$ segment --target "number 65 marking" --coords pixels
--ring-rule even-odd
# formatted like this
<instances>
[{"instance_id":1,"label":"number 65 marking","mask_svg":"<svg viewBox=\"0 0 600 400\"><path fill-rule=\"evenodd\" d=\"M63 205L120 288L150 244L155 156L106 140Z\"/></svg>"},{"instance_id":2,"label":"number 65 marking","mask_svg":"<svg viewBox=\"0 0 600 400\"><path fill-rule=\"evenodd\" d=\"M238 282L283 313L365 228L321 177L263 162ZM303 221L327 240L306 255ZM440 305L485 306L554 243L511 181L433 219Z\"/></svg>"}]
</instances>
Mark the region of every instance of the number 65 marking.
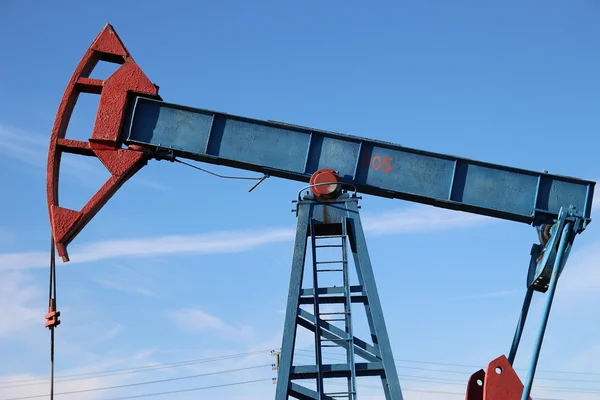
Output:
<instances>
[{"instance_id":1,"label":"number 65 marking","mask_svg":"<svg viewBox=\"0 0 600 400\"><path fill-rule=\"evenodd\" d=\"M366 154L363 159L363 167L369 167L376 171L380 170L385 173L389 173L392 169L392 157L386 157L382 158L381 156L375 156L370 160L371 155Z\"/></svg>"}]
</instances>

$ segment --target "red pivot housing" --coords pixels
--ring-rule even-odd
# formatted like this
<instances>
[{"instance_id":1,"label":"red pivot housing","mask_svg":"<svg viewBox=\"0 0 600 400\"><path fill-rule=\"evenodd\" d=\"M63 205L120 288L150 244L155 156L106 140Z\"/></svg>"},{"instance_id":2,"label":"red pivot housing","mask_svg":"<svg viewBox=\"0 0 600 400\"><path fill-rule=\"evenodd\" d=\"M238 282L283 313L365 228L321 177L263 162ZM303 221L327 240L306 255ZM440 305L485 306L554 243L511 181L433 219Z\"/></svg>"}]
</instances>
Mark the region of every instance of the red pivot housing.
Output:
<instances>
[{"instance_id":1,"label":"red pivot housing","mask_svg":"<svg viewBox=\"0 0 600 400\"><path fill-rule=\"evenodd\" d=\"M321 169L312 174L309 182L312 193L319 199L329 199L336 198L340 193L342 189L341 181L337 173L331 169Z\"/></svg>"},{"instance_id":2,"label":"red pivot housing","mask_svg":"<svg viewBox=\"0 0 600 400\"><path fill-rule=\"evenodd\" d=\"M480 370L473 374L470 378L467 387L466 400L520 400L523 393L524 387L518 376L508 361L508 359L503 355L494 360L489 363L486 371Z\"/></svg>"},{"instance_id":3,"label":"red pivot housing","mask_svg":"<svg viewBox=\"0 0 600 400\"><path fill-rule=\"evenodd\" d=\"M133 95L142 95L159 99L158 87L151 82L134 61L111 25L107 24L93 42L82 58L74 72L66 88L57 112L50 139L47 169L47 200L52 231L58 254L66 263L69 259L66 247L124 183L147 163L148 157L141 148L122 148L119 137L128 103ZM112 175L106 182L81 210L73 210L59 206L58 190L61 154L68 153L97 157ZM94 127L88 142L69 139L65 137L70 118L80 93L89 93L101 95ZM92 79L90 75L99 60L120 64L119 68L106 80Z\"/></svg>"}]
</instances>

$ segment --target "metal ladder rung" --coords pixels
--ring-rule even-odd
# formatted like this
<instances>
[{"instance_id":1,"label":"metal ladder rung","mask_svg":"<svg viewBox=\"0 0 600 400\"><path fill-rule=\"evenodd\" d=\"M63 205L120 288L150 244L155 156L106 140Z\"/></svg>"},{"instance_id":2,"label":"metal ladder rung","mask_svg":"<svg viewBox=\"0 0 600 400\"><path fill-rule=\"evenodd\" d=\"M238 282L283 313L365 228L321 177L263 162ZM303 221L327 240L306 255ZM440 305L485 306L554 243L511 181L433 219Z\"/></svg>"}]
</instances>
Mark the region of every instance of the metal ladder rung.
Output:
<instances>
[{"instance_id":1,"label":"metal ladder rung","mask_svg":"<svg viewBox=\"0 0 600 400\"><path fill-rule=\"evenodd\" d=\"M310 224L312 243L313 285L312 295L314 299L315 325L315 347L317 367L317 391L331 398L339 398L351 400L355 400L356 392L355 372L353 348L354 337L352 332L351 311L350 307L352 302L350 282L348 271L350 265L347 254L348 238L346 215L341 220L341 234L323 235L317 235L315 227L316 220L311 217ZM349 349L347 356L350 364L351 382L349 380L347 390L335 392L325 393L324 386L324 373L322 361L322 348L340 348L340 346ZM339 279L343 279L343 295L334 297L340 297L344 305L344 311L328 312L320 312L319 303L330 297L328 292L320 294L318 282L320 278L319 272L341 272ZM345 324L346 336L333 339L325 339L321 330L323 325L331 322L333 327L335 322ZM317 261L318 248L335 248L340 249L342 260ZM326 242L319 242L320 239L342 239L340 244L337 240ZM331 269L323 264L334 264ZM325 252L318 255L327 258Z\"/></svg>"},{"instance_id":2,"label":"metal ladder rung","mask_svg":"<svg viewBox=\"0 0 600 400\"><path fill-rule=\"evenodd\" d=\"M314 236L315 239L328 239L341 238L345 238L348 236L344 235L320 235L318 236Z\"/></svg>"},{"instance_id":3,"label":"metal ladder rung","mask_svg":"<svg viewBox=\"0 0 600 400\"><path fill-rule=\"evenodd\" d=\"M340 261L335 260L332 260L328 261L316 261L315 264L328 264L347 263L347 261L345 260L338 260Z\"/></svg>"}]
</instances>

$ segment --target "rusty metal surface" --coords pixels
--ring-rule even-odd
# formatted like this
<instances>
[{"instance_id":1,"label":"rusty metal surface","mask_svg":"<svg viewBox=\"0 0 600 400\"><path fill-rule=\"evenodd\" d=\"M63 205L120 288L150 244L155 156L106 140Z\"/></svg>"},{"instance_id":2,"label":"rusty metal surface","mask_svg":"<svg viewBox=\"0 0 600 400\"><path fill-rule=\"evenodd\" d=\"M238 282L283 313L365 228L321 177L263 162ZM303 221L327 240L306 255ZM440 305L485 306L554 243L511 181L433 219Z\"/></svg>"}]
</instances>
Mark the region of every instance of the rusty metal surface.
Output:
<instances>
[{"instance_id":1,"label":"rusty metal surface","mask_svg":"<svg viewBox=\"0 0 600 400\"><path fill-rule=\"evenodd\" d=\"M50 140L47 169L47 199L53 235L59 255L64 261L68 261L67 245L121 186L126 181L147 163L147 157L142 149L122 149L119 137L130 95L143 95L159 99L157 86L148 79L135 62L112 27L107 24L83 56L68 84L57 112ZM80 211L59 207L58 189L61 156L62 152L97 157L112 175ZM65 137L70 118L80 93L100 94L99 107L91 137L88 142L69 139ZM99 61L108 61L122 65L106 80L93 79L89 77L94 68Z\"/></svg>"}]
</instances>

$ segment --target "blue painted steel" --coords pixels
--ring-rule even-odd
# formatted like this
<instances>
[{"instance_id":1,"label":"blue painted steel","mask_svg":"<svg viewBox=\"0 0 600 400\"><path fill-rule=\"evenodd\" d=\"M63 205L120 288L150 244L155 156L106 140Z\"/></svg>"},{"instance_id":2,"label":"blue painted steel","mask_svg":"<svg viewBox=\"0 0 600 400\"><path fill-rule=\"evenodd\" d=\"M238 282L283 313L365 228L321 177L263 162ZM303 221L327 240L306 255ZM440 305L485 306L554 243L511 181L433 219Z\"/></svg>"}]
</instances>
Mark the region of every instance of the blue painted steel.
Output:
<instances>
[{"instance_id":1,"label":"blue painted steel","mask_svg":"<svg viewBox=\"0 0 600 400\"><path fill-rule=\"evenodd\" d=\"M315 320L315 333L314 338L315 342L316 368L316 377L317 399L321 400L321 396L325 394L323 374L323 362L321 341L322 337L322 332L321 325L319 300L321 296L318 289L320 287L318 283L318 265L316 264L317 256L316 238L315 231L316 226L314 218L310 218L310 227L312 243L311 249L312 253L313 269L312 267L313 283L313 312L316 317Z\"/></svg>"},{"instance_id":2,"label":"blue painted steel","mask_svg":"<svg viewBox=\"0 0 600 400\"><path fill-rule=\"evenodd\" d=\"M553 300L560 275L568 257L570 248L581 223L581 219L574 216L572 210L561 209L556 223L553 230L554 237L546 244L544 250L547 254L550 250L555 250L556 252L553 258L553 264L547 292L547 296L542 315L541 321L534 344L533 355L528 369L528 373L525 381L521 400L528 400L531 392L541 348L545 333ZM540 263L547 262L548 258L544 257ZM529 285L529 291L532 291L534 285ZM558 248L556 249L556 242L559 242Z\"/></svg>"},{"instance_id":3,"label":"blue painted steel","mask_svg":"<svg viewBox=\"0 0 600 400\"><path fill-rule=\"evenodd\" d=\"M545 292L547 288L544 284L538 286L535 284L536 280L536 274L539 264L538 260L544 248L544 246L540 244L533 244L530 254L530 260L527 277L527 289L522 308L515 332L508 357L508 362L513 365L521 339L524 327L530 307L534 292L535 291ZM544 242L543 235L540 234L540 241ZM539 228L537 233L540 233Z\"/></svg>"},{"instance_id":4,"label":"blue painted steel","mask_svg":"<svg viewBox=\"0 0 600 400\"><path fill-rule=\"evenodd\" d=\"M284 400L291 396L301 399L327 400L337 398L356 399L356 376L380 376L387 400L402 400L402 394L372 269L358 210L358 197L345 193L338 199L325 202L319 202L308 196L300 200L297 205L297 228L282 346L280 367L277 381L276 400ZM306 328L315 334L315 347L317 355L313 364L292 366L297 327ZM368 343L352 335L351 303L362 303L365 308L372 342ZM346 364L324 364L320 354L324 343L346 350ZM312 287L302 288L307 247L307 238L311 235L312 265ZM347 391L331 393L322 390L328 386L321 381L346 376L348 383ZM319 285L322 273L341 273L343 281L342 287L323 287ZM326 260L320 259L316 249L324 246L342 249L342 259ZM348 259L345 253L347 240L350 245L358 278L358 285L351 285L348 273ZM343 304L344 312L321 312L319 304ZM317 380L317 392L302 386L296 380ZM342 239L342 244L324 244L319 240L324 237L334 240ZM301 304L313 304L313 313L300 308ZM344 314L336 322L327 319L332 314ZM356 362L354 355L363 358L366 362ZM341 301L332 301L333 297ZM342 322L343 326L335 325Z\"/></svg>"},{"instance_id":5,"label":"blue painted steel","mask_svg":"<svg viewBox=\"0 0 600 400\"><path fill-rule=\"evenodd\" d=\"M289 391L291 396L298 399L304 400L308 400L317 399L317 392L292 382L290 385L290 389ZM320 400L338 400L338 399L328 396L322 396Z\"/></svg>"},{"instance_id":6,"label":"blue painted steel","mask_svg":"<svg viewBox=\"0 0 600 400\"><path fill-rule=\"evenodd\" d=\"M545 245L541 254L540 260L533 269L531 265L528 275L529 284L534 290L545 293L548 289L550 279L553 272L557 267L555 261L558 255L557 251L558 247L558 242L561 237L559 233L561 228L560 218L559 216L559 221L550 228L550 238ZM561 274L571 249L571 243L568 242L563 259L562 264L558 266L558 276ZM570 209L568 213L572 213Z\"/></svg>"},{"instance_id":7,"label":"blue painted steel","mask_svg":"<svg viewBox=\"0 0 600 400\"><path fill-rule=\"evenodd\" d=\"M308 232L308 221L310 217L310 209L306 207L299 207L297 211L298 222L296 233L289 288L282 342L280 364L278 375L275 400L287 400L288 396L291 370L293 361L294 348L297 330L296 325L304 271Z\"/></svg>"},{"instance_id":8,"label":"blue painted steel","mask_svg":"<svg viewBox=\"0 0 600 400\"><path fill-rule=\"evenodd\" d=\"M360 192L385 197L396 198L536 225L553 222L562 207L574 206L579 216L589 220L595 182L497 165L446 155L412 149L390 143L269 121L264 121L166 103L160 101L137 97L123 135L125 144L141 144L160 150L166 150L173 156L260 172L270 175L304 182L308 182L312 173L322 168L330 168L337 171L344 182L355 185Z\"/></svg>"},{"instance_id":9,"label":"blue painted steel","mask_svg":"<svg viewBox=\"0 0 600 400\"><path fill-rule=\"evenodd\" d=\"M521 312L511 347L508 358L510 365L513 365L520 342L528 313L533 295L534 291L533 288L528 288L526 293Z\"/></svg>"},{"instance_id":10,"label":"blue painted steel","mask_svg":"<svg viewBox=\"0 0 600 400\"><path fill-rule=\"evenodd\" d=\"M368 294L369 302L365 306L367 313L367 318L372 338L378 338L376 343L382 357L382 362L386 373L382 377L383 390L387 400L402 400L403 398L400 387L399 379L393 357L393 354L377 289L375 278L370 259L361 220L358 216L358 208L357 203L350 203L349 210L355 218L349 218L349 224L354 237L354 244L351 249L355 265L357 265L357 274L360 285L364 286Z\"/></svg>"},{"instance_id":11,"label":"blue painted steel","mask_svg":"<svg viewBox=\"0 0 600 400\"><path fill-rule=\"evenodd\" d=\"M352 292L348 265L347 250L347 240L344 239L348 236L347 230L348 224L346 217L342 218L342 235L344 238L342 242L342 249L344 268L343 285L346 303L344 304L346 313L345 318L345 325L347 334L350 339L348 346L354 348L354 331L351 316L352 302L353 304ZM356 374L355 355L354 351L347 351L347 362L350 366L350 379L347 380L348 389L348 393L350 393L349 400L355 400L357 391L355 378ZM368 297L367 302L362 304L368 304Z\"/></svg>"}]
</instances>

